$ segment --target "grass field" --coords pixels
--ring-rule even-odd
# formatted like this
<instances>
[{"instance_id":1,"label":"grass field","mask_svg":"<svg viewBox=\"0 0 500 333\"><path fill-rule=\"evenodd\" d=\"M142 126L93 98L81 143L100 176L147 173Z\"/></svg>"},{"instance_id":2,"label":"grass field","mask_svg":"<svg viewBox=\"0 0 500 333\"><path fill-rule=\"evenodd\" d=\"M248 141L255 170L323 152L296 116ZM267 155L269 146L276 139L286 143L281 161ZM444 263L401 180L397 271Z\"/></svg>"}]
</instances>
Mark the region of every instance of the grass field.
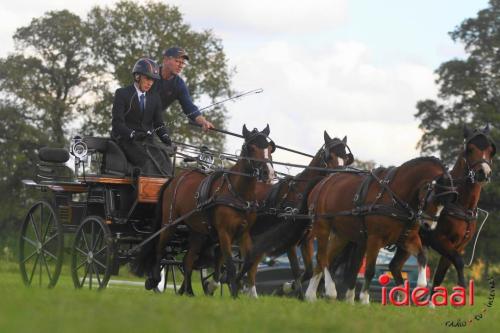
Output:
<instances>
[{"instance_id":1,"label":"grass field","mask_svg":"<svg viewBox=\"0 0 500 333\"><path fill-rule=\"evenodd\" d=\"M293 299L274 297L261 297L256 300L243 296L235 300L229 298L199 296L193 298L174 295L172 290L160 295L147 292L141 287L112 286L101 292L74 289L68 273L64 272L57 286L52 290L24 287L17 272L17 267L14 263L0 262L0 333L9 332L121 332L314 332L318 331L339 332L453 332L457 330L476 332L500 332L500 314L498 302L484 312L480 320L474 319L474 315L482 312L487 299L487 289L476 297L476 305L461 308L443 307L435 309L412 307L401 308L374 303L368 306L357 304L353 306L341 302L321 300L312 304ZM462 328L451 328L444 325L446 321L469 320L473 322Z\"/></svg>"}]
</instances>

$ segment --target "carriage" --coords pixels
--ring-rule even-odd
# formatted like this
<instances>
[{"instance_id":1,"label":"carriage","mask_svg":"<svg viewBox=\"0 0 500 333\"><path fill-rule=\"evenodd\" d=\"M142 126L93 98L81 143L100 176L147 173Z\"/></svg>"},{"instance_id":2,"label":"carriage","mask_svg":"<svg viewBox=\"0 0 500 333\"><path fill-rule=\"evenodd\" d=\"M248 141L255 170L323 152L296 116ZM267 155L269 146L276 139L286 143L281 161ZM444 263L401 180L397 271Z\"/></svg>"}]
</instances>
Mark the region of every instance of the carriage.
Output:
<instances>
[{"instance_id":1,"label":"carriage","mask_svg":"<svg viewBox=\"0 0 500 333\"><path fill-rule=\"evenodd\" d=\"M39 158L34 179L22 181L28 187L37 189L41 192L39 200L31 206L22 224L19 242L19 261L22 278L26 285L36 284L51 287L56 286L66 252L71 255L70 270L75 287L105 288L111 275L118 274L120 266L134 259L140 246L151 239L153 219L160 189L173 174L173 170L168 170L169 175L144 175L128 162L120 147L112 139L97 137L74 137L68 150L61 148L42 148L39 153ZM186 227L180 224L176 226L177 237L167 245L163 266L169 271L173 272L175 266L179 266L176 256L184 249ZM74 170L65 165L70 159L74 160ZM175 163L175 155L172 149L172 154Z\"/></svg>"}]
</instances>

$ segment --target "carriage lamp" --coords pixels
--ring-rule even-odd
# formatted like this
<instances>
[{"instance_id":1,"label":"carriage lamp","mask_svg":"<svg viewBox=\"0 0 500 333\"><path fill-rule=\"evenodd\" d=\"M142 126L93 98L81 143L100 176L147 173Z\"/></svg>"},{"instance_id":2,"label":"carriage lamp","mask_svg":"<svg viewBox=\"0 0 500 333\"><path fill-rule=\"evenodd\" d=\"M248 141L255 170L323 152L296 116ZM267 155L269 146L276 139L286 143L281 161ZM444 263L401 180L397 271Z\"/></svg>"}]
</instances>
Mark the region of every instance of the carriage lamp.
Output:
<instances>
[{"instance_id":1,"label":"carriage lamp","mask_svg":"<svg viewBox=\"0 0 500 333\"><path fill-rule=\"evenodd\" d=\"M77 136L75 137L74 137L70 152L79 161L84 159L87 155L88 149L86 143L82 141L81 137Z\"/></svg>"}]
</instances>

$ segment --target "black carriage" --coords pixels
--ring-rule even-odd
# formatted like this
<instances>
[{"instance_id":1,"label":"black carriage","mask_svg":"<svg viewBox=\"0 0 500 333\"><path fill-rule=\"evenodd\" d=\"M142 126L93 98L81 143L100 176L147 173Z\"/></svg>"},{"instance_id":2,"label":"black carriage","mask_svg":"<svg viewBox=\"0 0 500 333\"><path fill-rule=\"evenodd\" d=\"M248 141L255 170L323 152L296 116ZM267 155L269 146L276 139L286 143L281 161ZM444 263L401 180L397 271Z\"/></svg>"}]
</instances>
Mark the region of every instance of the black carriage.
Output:
<instances>
[{"instance_id":1,"label":"black carriage","mask_svg":"<svg viewBox=\"0 0 500 333\"><path fill-rule=\"evenodd\" d=\"M153 223L160 188L167 182L174 170L170 170L170 175L143 175L140 170L130 165L118 145L109 138L87 137L83 138L75 137L69 151L61 148L42 148L39 153L40 160L33 180L23 180L26 186L38 189L42 192L42 199L31 206L21 227L19 243L19 257L20 269L24 283L28 285L36 284L51 287L55 286L60 274L65 252L71 254L71 274L75 287L105 288L111 275L118 274L120 265L132 260L136 254L135 250L152 235ZM173 272L173 267L179 264L174 257L184 249L182 234L187 232L185 226L179 225L176 230L180 235L166 249L164 264ZM70 158L74 158L75 166L74 171L66 165ZM75 236L65 238L68 233Z\"/></svg>"}]
</instances>

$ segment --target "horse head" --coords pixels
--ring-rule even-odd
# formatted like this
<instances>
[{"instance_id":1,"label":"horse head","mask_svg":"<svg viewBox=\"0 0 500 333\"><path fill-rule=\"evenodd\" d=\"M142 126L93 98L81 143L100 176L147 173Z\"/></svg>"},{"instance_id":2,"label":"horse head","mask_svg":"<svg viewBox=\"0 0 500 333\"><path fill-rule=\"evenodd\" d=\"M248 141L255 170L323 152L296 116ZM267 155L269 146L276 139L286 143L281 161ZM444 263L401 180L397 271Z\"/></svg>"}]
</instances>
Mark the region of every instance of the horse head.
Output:
<instances>
[{"instance_id":1,"label":"horse head","mask_svg":"<svg viewBox=\"0 0 500 333\"><path fill-rule=\"evenodd\" d=\"M436 228L438 220L445 205L456 201L458 197L458 193L451 176L440 160L433 158L423 158L424 161L430 161L434 164L430 167L426 167L420 174L423 180L418 188L418 207L416 217L420 225L426 230L432 230Z\"/></svg>"},{"instance_id":2,"label":"horse head","mask_svg":"<svg viewBox=\"0 0 500 333\"><path fill-rule=\"evenodd\" d=\"M348 166L354 162L353 154L351 153L350 149L347 145L347 139L346 135L342 140L336 137L332 139L329 135L325 129L324 134L323 159L328 168L335 168L339 166Z\"/></svg>"},{"instance_id":3,"label":"horse head","mask_svg":"<svg viewBox=\"0 0 500 333\"><path fill-rule=\"evenodd\" d=\"M493 156L495 155L496 151L495 143L489 134L489 125L487 125L482 129L477 129L471 130L465 124L464 129L464 146L463 159L467 167L466 176L471 183L477 182L481 183L490 181L492 170L491 168Z\"/></svg>"},{"instance_id":4,"label":"horse head","mask_svg":"<svg viewBox=\"0 0 500 333\"><path fill-rule=\"evenodd\" d=\"M272 164L272 158L271 154L275 151L276 145L269 137L270 130L268 124L264 130L260 131L256 128L251 131L249 131L244 124L242 132L245 141L242 147L241 154L242 157L249 157L245 160L248 164L248 167L251 168L253 173L257 176L259 180L266 182L271 182L275 177L275 173Z\"/></svg>"}]
</instances>

